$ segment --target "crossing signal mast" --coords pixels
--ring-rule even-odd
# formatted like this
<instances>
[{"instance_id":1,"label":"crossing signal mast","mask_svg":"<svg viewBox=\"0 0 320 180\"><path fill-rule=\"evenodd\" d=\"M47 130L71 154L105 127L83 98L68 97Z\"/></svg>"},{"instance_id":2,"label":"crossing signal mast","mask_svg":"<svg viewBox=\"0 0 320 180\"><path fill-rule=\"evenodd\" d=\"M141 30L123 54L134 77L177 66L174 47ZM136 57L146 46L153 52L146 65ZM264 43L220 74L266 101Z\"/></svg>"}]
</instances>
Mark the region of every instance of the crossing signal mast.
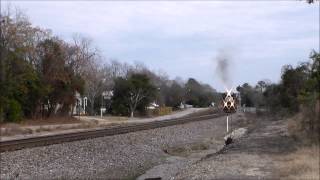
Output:
<instances>
[{"instance_id":1,"label":"crossing signal mast","mask_svg":"<svg viewBox=\"0 0 320 180\"><path fill-rule=\"evenodd\" d=\"M231 114L236 112L237 108L237 102L236 98L237 100L236 94L232 92L232 89L228 90L227 88L226 93L223 94L224 98L223 96L223 110L227 115L227 133L229 130L229 114L230 116L231 118Z\"/></svg>"}]
</instances>

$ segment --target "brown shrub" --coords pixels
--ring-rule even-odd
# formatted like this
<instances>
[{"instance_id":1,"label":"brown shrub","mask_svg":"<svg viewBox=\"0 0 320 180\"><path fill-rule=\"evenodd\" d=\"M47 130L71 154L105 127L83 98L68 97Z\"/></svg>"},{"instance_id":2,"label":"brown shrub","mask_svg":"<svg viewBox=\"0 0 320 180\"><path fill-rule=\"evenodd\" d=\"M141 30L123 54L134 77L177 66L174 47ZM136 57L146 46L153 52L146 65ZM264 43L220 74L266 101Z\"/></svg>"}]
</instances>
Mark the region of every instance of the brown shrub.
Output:
<instances>
[{"instance_id":1,"label":"brown shrub","mask_svg":"<svg viewBox=\"0 0 320 180\"><path fill-rule=\"evenodd\" d=\"M302 141L306 143L312 143L319 144L320 132L320 120L318 114L319 116L319 110L315 109L311 109L305 106L301 106L300 109L301 109L300 113L297 113L296 115L289 119L288 124L288 129L290 134ZM312 108L317 108L319 105L319 101L318 101L316 106Z\"/></svg>"},{"instance_id":2,"label":"brown shrub","mask_svg":"<svg viewBox=\"0 0 320 180\"><path fill-rule=\"evenodd\" d=\"M319 164L319 146L315 145L313 146L309 146L303 147L294 152L284 156L280 156L275 159L280 163L277 163L278 169L280 174L279 174L281 179L290 180L318 180L319 178L320 169Z\"/></svg>"}]
</instances>

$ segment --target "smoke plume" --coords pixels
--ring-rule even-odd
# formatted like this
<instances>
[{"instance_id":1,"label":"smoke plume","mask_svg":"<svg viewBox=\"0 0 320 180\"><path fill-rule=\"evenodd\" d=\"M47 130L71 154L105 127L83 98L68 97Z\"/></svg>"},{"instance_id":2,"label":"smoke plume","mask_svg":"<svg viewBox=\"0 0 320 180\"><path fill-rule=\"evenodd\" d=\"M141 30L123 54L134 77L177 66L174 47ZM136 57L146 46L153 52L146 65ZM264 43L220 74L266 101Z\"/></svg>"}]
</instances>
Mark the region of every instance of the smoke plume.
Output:
<instances>
[{"instance_id":1,"label":"smoke plume","mask_svg":"<svg viewBox=\"0 0 320 180\"><path fill-rule=\"evenodd\" d=\"M231 72L231 58L230 53L229 53L225 50L220 50L218 53L218 54L215 59L214 59L217 65L216 68L216 74L222 82L225 88L231 88L232 84L231 77L230 78Z\"/></svg>"}]
</instances>

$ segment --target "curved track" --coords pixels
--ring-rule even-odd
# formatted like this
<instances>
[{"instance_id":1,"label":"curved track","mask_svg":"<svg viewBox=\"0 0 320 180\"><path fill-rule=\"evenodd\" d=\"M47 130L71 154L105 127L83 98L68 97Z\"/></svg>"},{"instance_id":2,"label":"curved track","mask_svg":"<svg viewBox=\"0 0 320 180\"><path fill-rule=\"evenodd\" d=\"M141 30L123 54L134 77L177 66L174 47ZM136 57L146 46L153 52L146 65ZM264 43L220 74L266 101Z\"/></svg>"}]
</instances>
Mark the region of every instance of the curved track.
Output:
<instances>
[{"instance_id":1,"label":"curved track","mask_svg":"<svg viewBox=\"0 0 320 180\"><path fill-rule=\"evenodd\" d=\"M149 122L122 126L115 126L97 130L91 130L80 132L68 133L64 134L52 135L45 136L20 139L4 141L0 141L0 152L19 150L20 149L48 145L74 141L80 140L100 137L105 136L109 136L144 130L152 129L169 126L191 122L196 121L206 120L218 117L223 115L220 113L216 113L214 114L206 115L194 117L184 118L170 119L166 120Z\"/></svg>"}]
</instances>

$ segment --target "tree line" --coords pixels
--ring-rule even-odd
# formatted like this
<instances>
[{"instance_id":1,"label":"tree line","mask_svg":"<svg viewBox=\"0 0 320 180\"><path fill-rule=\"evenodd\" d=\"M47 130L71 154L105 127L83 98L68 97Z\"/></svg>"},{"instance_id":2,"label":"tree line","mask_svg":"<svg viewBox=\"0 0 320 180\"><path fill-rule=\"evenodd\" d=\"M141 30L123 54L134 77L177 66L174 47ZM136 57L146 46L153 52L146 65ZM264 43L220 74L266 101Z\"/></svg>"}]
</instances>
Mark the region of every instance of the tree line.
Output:
<instances>
[{"instance_id":1,"label":"tree line","mask_svg":"<svg viewBox=\"0 0 320 180\"><path fill-rule=\"evenodd\" d=\"M152 101L160 106L167 106L177 110L181 104L180 103L193 105L195 107L207 107L211 105L211 103L219 101L220 94L214 89L210 85L199 82L192 77L185 81L179 77L173 80L169 79L168 75L162 72L155 73L139 62L132 65L125 63L121 63L115 60L112 60L102 66L96 66L93 71L94 78L85 80L91 86L85 89L85 94L89 100L90 108L88 113L93 115L99 112L100 107L106 107L108 113L118 115L132 116L135 112L140 115L145 115L147 107ZM108 92L113 91L113 96L108 100L104 100L103 93L107 91Z\"/></svg>"},{"instance_id":2,"label":"tree line","mask_svg":"<svg viewBox=\"0 0 320 180\"><path fill-rule=\"evenodd\" d=\"M77 35L73 36L72 40L66 41L56 36L49 30L34 26L22 11L9 9L1 12L0 24L0 91L0 122L13 121L18 121L24 118L44 118L56 115L67 116L72 112L76 105L76 92L88 98L88 106L87 113L93 115L98 113L101 106L106 106L106 102L102 101L104 92L113 90L113 96L110 103L109 113L120 115L132 115L134 111L143 113L149 103L155 101L162 106L170 106L176 108L183 102L199 107L209 106L212 101L217 99L218 93L209 85L203 84L191 78L187 82L179 78L172 80L163 72L154 73L141 63L136 63L132 65L114 60L106 60L94 45L90 39Z\"/></svg>"},{"instance_id":3,"label":"tree line","mask_svg":"<svg viewBox=\"0 0 320 180\"><path fill-rule=\"evenodd\" d=\"M288 115L293 115L299 113L303 113L303 118L300 125L300 128L310 134L317 135L320 131L319 105L320 85L320 54L314 50L310 53L309 60L299 63L295 68L291 65L286 65L282 66L281 79L279 83L272 83L268 80L260 81L254 86L245 83L237 88L241 95L241 104L250 107L254 107L266 110L269 114Z\"/></svg>"}]
</instances>

